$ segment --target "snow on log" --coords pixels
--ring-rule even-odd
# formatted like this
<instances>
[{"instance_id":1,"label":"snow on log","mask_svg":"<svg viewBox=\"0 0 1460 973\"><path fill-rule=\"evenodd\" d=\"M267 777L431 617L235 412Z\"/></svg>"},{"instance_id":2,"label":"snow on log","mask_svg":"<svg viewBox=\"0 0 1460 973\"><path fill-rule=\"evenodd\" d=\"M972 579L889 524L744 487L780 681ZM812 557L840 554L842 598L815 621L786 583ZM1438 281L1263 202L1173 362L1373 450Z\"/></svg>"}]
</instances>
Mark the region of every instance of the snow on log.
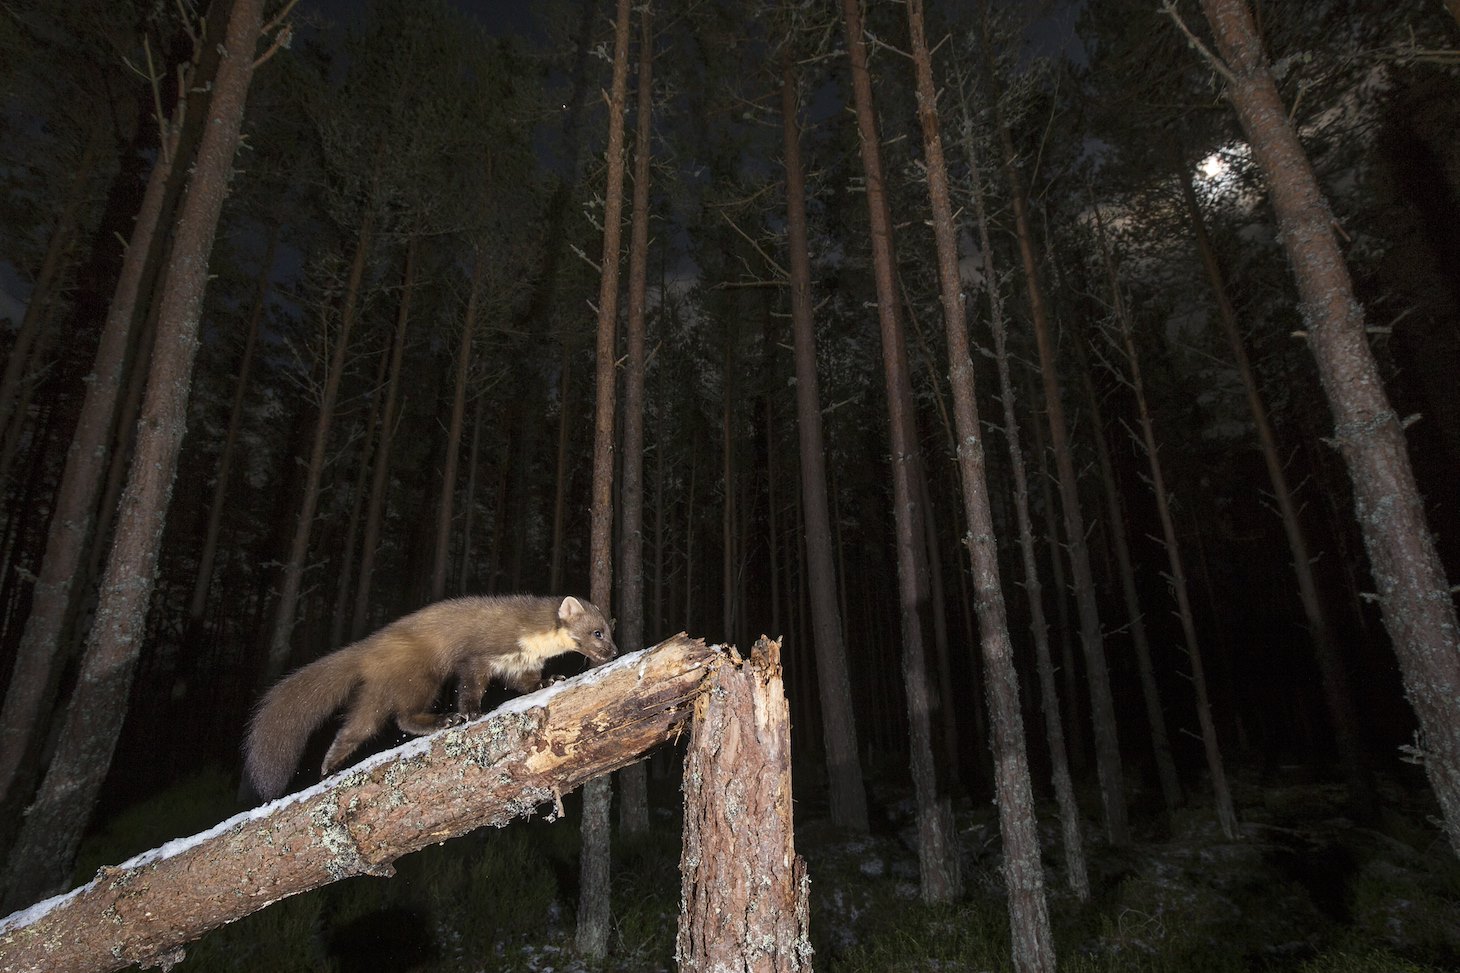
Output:
<instances>
[{"instance_id":1,"label":"snow on log","mask_svg":"<svg viewBox=\"0 0 1460 973\"><path fill-rule=\"evenodd\" d=\"M790 718L781 675L780 643L761 637L746 664L733 652L719 665L696 705L682 779L685 804L681 863L682 899L676 953L681 973L809 973L812 967L809 933L809 882L804 860L795 852L792 813Z\"/></svg>"},{"instance_id":2,"label":"snow on log","mask_svg":"<svg viewBox=\"0 0 1460 973\"><path fill-rule=\"evenodd\" d=\"M678 732L722 650L681 634L653 647L621 658L575 678L508 702L484 718L418 739L365 760L310 788L234 817L202 834L170 843L117 866L103 867L89 884L0 920L0 973L109 971L135 964L169 966L183 958L180 945L279 900L355 874L390 875L395 858L489 824L500 826L566 794L590 779L628 765Z\"/></svg>"}]
</instances>

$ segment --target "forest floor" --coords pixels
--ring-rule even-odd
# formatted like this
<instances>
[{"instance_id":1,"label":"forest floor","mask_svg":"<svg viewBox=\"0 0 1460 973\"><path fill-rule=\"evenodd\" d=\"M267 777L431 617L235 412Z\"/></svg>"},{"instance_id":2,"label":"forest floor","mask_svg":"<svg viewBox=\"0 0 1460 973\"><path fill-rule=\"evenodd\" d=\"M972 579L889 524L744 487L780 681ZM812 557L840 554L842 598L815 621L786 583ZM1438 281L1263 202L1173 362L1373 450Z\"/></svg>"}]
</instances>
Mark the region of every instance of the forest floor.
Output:
<instances>
[{"instance_id":1,"label":"forest floor","mask_svg":"<svg viewBox=\"0 0 1460 973\"><path fill-rule=\"evenodd\" d=\"M1050 912L1060 970L1120 973L1228 973L1289 970L1304 973L1460 973L1460 868L1440 833L1426 791L1385 785L1385 811L1362 826L1344 815L1341 788L1293 769L1258 780L1236 777L1241 840L1224 840L1209 809L1197 804L1167 820L1136 814L1136 842L1120 850L1103 843L1096 820L1084 821L1093 898L1080 904L1066 887L1054 807L1039 808ZM585 973L595 968L572 956L578 833L575 806L564 821L533 820L481 831L401 860L394 879L356 878L287 900L193 943L179 971L489 971ZM929 906L920 903L912 802L902 781L876 779L870 789L876 820L870 836L851 836L829 827L813 794L797 800L797 846L811 873L813 961L821 973L1010 970L1008 919L1001 881L996 810L989 801L960 801L957 812L965 895L952 904ZM679 896L677 787L671 776L655 784L656 816L648 836L614 843L614 935L607 972L671 970ZM88 843L80 874L230 814L231 781L221 773L205 775L117 816Z\"/></svg>"}]
</instances>

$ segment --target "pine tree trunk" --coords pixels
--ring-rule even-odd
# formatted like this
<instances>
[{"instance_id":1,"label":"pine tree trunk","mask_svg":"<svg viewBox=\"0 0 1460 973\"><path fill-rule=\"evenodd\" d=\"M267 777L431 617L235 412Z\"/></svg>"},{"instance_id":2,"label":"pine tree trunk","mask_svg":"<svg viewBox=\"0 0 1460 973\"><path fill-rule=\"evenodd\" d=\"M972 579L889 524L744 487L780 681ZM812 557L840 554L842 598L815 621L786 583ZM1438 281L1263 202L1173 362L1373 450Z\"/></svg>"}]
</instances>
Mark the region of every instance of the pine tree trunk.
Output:
<instances>
[{"instance_id":1,"label":"pine tree trunk","mask_svg":"<svg viewBox=\"0 0 1460 973\"><path fill-rule=\"evenodd\" d=\"M451 533L461 439L464 425L468 381L479 298L485 262L483 255L478 253L475 259L468 300L458 348L451 417L448 431L435 538L430 600L434 602L445 597Z\"/></svg>"},{"instance_id":2,"label":"pine tree trunk","mask_svg":"<svg viewBox=\"0 0 1460 973\"><path fill-rule=\"evenodd\" d=\"M244 350L238 368L228 427L216 475L204 541L189 607L188 625L196 634L202 623L212 579L229 480L237 447L238 434L242 425L244 400L250 379L257 340L270 286L270 279L281 227L276 224L270 234L257 283Z\"/></svg>"},{"instance_id":3,"label":"pine tree trunk","mask_svg":"<svg viewBox=\"0 0 1460 973\"><path fill-rule=\"evenodd\" d=\"M922 512L918 497L919 457L905 339L898 316L892 222L886 193L859 0L842 0L855 102L861 157L864 168L890 430L895 516L896 552L912 774L917 806L919 857L922 899L930 903L950 901L959 895L962 887L956 844L945 800L940 797L931 739L929 686L925 654L923 617L928 607L928 577L922 541Z\"/></svg>"},{"instance_id":4,"label":"pine tree trunk","mask_svg":"<svg viewBox=\"0 0 1460 973\"><path fill-rule=\"evenodd\" d=\"M1087 767L1081 694L1069 612L1069 590L1064 568L1065 554L1060 542L1059 525L1060 520L1051 485L1047 446L1044 431L1046 424L1041 422L1038 414L1036 390L1027 375L1023 375L1021 384L1025 396L1031 403L1031 426L1038 469L1036 477L1045 521L1045 537L1048 547L1055 606L1055 623L1058 636L1065 698L1063 711L1072 771L1081 772Z\"/></svg>"},{"instance_id":5,"label":"pine tree trunk","mask_svg":"<svg viewBox=\"0 0 1460 973\"><path fill-rule=\"evenodd\" d=\"M1151 484L1168 557L1169 579L1184 637L1197 701L1197 711L1219 824L1225 837L1232 841L1239 836L1237 819L1231 793L1226 778L1213 720L1189 592L1150 413L1146 400L1138 356L1113 256L1106 239L1099 207L1093 207L1102 259L1112 294L1112 303L1126 358L1129 383L1137 403L1141 440L1147 458Z\"/></svg>"},{"instance_id":6,"label":"pine tree trunk","mask_svg":"<svg viewBox=\"0 0 1460 973\"><path fill-rule=\"evenodd\" d=\"M1015 511L1036 662L1047 743L1050 754L1052 778L1061 824L1067 881L1080 903L1089 901L1090 889L1079 810L1072 782L1049 640L1031 516L1029 510L1029 489L1010 370L1003 302L988 224L983 183L973 138L973 120L965 101L963 117L965 154L968 162L980 252L984 260L983 272L989 296L991 332L999 382L1003 424L1009 449Z\"/></svg>"},{"instance_id":7,"label":"pine tree trunk","mask_svg":"<svg viewBox=\"0 0 1460 973\"><path fill-rule=\"evenodd\" d=\"M1349 784L1350 800L1365 818L1373 810L1376 796L1361 741L1360 722L1342 656L1314 577L1306 534L1285 472L1276 437L1242 338L1235 310L1227 294L1225 283L1197 200L1190 173L1183 160L1177 160L1183 196L1198 250L1218 309L1218 317L1244 387L1245 394L1292 559L1300 597L1323 684L1325 702L1334 725L1336 746Z\"/></svg>"},{"instance_id":8,"label":"pine tree trunk","mask_svg":"<svg viewBox=\"0 0 1460 973\"><path fill-rule=\"evenodd\" d=\"M1089 690L1097 770L1108 840L1114 845L1127 845L1130 838L1116 717L1091 566L1069 432L1062 405L1052 328L1039 272L1026 192L1019 172L1012 137L995 98L996 125L1003 154L1003 169L1008 183L1040 365L1050 435L1058 481Z\"/></svg>"},{"instance_id":9,"label":"pine tree trunk","mask_svg":"<svg viewBox=\"0 0 1460 973\"><path fill-rule=\"evenodd\" d=\"M415 271L418 237L412 236L407 245L402 278L402 288L380 423L380 429L373 463L371 488L367 505L351 628L351 640L363 637L370 626L368 617L373 570L379 547L389 483L390 460L400 405L400 378L406 335L409 325L415 280Z\"/></svg>"},{"instance_id":10,"label":"pine tree trunk","mask_svg":"<svg viewBox=\"0 0 1460 973\"><path fill-rule=\"evenodd\" d=\"M282 674L288 662L291 649L290 638L294 627L314 518L318 506L329 435L332 426L334 409L345 367L350 336L355 323L365 268L374 237L374 214L368 203L362 215L351 267L340 309L340 325L326 373L304 486L289 552L282 573L280 588L262 683L272 683Z\"/></svg>"},{"instance_id":11,"label":"pine tree trunk","mask_svg":"<svg viewBox=\"0 0 1460 973\"><path fill-rule=\"evenodd\" d=\"M971 557L986 688L992 726L996 795L1003 849L1003 873L1007 889L1014 968L1022 973L1053 973L1056 963L1047 907L1024 730L989 497L983 438L976 404L965 297L961 289L957 243L937 106L937 96L924 26L922 0L907 0L912 59L916 75L917 112L923 135L926 170L948 355L950 385L958 443L957 454L968 533L964 540Z\"/></svg>"},{"instance_id":12,"label":"pine tree trunk","mask_svg":"<svg viewBox=\"0 0 1460 973\"><path fill-rule=\"evenodd\" d=\"M684 767L685 810L681 862L682 892L676 951L677 968L685 973L796 973L811 970L809 881L804 860L795 851L792 812L791 723L782 680L779 643L760 640L745 663L735 654L716 668L712 687L697 700Z\"/></svg>"},{"instance_id":13,"label":"pine tree trunk","mask_svg":"<svg viewBox=\"0 0 1460 973\"><path fill-rule=\"evenodd\" d=\"M122 500L122 513L77 682L57 742L55 754L8 864L5 906L19 906L65 885L124 720L157 567L157 557L183 433L209 259L237 143L260 30L263 0L236 0L229 16L223 58L215 80L205 128L174 234L173 256L162 298L158 339L138 436L136 456Z\"/></svg>"},{"instance_id":14,"label":"pine tree trunk","mask_svg":"<svg viewBox=\"0 0 1460 973\"><path fill-rule=\"evenodd\" d=\"M735 355L737 315L732 314L725 324L722 376L721 413L721 429L722 443L721 458L723 490L721 518L722 584L721 588L722 616L721 637L728 642L734 642L737 637L735 613L736 593L735 574L737 546L736 537L734 430L733 418L735 397L739 393L734 382L737 364Z\"/></svg>"},{"instance_id":15,"label":"pine tree trunk","mask_svg":"<svg viewBox=\"0 0 1460 973\"><path fill-rule=\"evenodd\" d=\"M31 606L0 715L0 801L8 802L23 761L58 690L59 672L56 664L78 575L81 571L107 465L112 426L129 346L134 338L133 321L149 255L161 218L171 171L167 160L176 156L176 129L172 130L170 151L161 154L148 181L125 253L114 296L110 304L56 497L38 577L33 588Z\"/></svg>"},{"instance_id":16,"label":"pine tree trunk","mask_svg":"<svg viewBox=\"0 0 1460 973\"><path fill-rule=\"evenodd\" d=\"M366 488L370 478L375 436L383 406L383 397L380 392L384 387L392 349L391 345L385 345L379 355L379 361L372 385L371 406L366 420L361 427L359 458L351 491L351 507L344 538L337 553L339 566L328 646L343 646L350 618L354 580L354 570L358 561L357 546L363 521L367 492Z\"/></svg>"},{"instance_id":17,"label":"pine tree trunk","mask_svg":"<svg viewBox=\"0 0 1460 973\"><path fill-rule=\"evenodd\" d=\"M694 566L693 553L695 497L698 465L695 453L691 448L690 455L690 477L685 506L684 543L684 607L683 620L684 630L688 631L694 627L691 621L693 604L694 579L693 570Z\"/></svg>"},{"instance_id":18,"label":"pine tree trunk","mask_svg":"<svg viewBox=\"0 0 1460 973\"><path fill-rule=\"evenodd\" d=\"M1335 440L1353 481L1356 512L1377 587L1382 616L1398 657L1406 693L1419 719L1425 768L1440 804L1450 845L1460 855L1460 720L1454 704L1460 697L1460 636L1452 595L1431 534L1409 460L1403 426L1388 399L1365 333L1364 318L1333 228L1333 220L1310 163L1285 112L1246 5L1238 0L1201 0L1229 75L1228 94L1267 181L1283 242L1301 294L1308 339L1335 422Z\"/></svg>"},{"instance_id":19,"label":"pine tree trunk","mask_svg":"<svg viewBox=\"0 0 1460 973\"><path fill-rule=\"evenodd\" d=\"M654 460L654 560L652 593L651 638L660 638L665 628L666 563L665 524L666 515L665 492L665 457L668 445L665 428L666 411L662 404L656 412L656 444ZM662 390L664 369L662 365L657 374L661 376L658 386Z\"/></svg>"},{"instance_id":20,"label":"pine tree trunk","mask_svg":"<svg viewBox=\"0 0 1460 973\"><path fill-rule=\"evenodd\" d=\"M570 480L569 469L569 448L572 416L570 408L571 378L571 357L569 340L565 335L561 351L559 383L559 423L555 470L552 547L550 553L550 573L549 590L555 593L562 591L565 553L567 492Z\"/></svg>"},{"instance_id":21,"label":"pine tree trunk","mask_svg":"<svg viewBox=\"0 0 1460 973\"><path fill-rule=\"evenodd\" d=\"M782 594L781 555L782 541L780 536L777 509L776 477L777 473L775 461L776 450L773 397L768 394L765 398L766 481L767 510L766 541L769 549L767 561L769 570L771 630L779 640L783 636L782 617ZM767 353L763 364L774 383L774 363L773 358L774 336L768 326L765 335L765 345Z\"/></svg>"},{"instance_id":22,"label":"pine tree trunk","mask_svg":"<svg viewBox=\"0 0 1460 973\"><path fill-rule=\"evenodd\" d=\"M608 133L603 243L597 325L592 498L590 509L590 596L595 605L610 606L613 592L614 460L617 343L616 338L625 159L624 130L632 7L631 0L617 0ZM579 911L576 932L576 950L594 960L606 954L611 917L610 866L610 828L611 779L602 777L584 786Z\"/></svg>"},{"instance_id":23,"label":"pine tree trunk","mask_svg":"<svg viewBox=\"0 0 1460 973\"><path fill-rule=\"evenodd\" d=\"M9 423L0 438L0 483L8 482L14 461L18 454L26 432L33 425L28 421L32 404L45 376L52 366L52 350L63 338L64 329L55 325L61 302L57 300L47 300L37 322L37 333L29 345L27 353L35 368L27 367L17 389L13 407L14 421ZM15 520L17 512L26 508L11 506L8 519Z\"/></svg>"},{"instance_id":24,"label":"pine tree trunk","mask_svg":"<svg viewBox=\"0 0 1460 973\"><path fill-rule=\"evenodd\" d=\"M1215 657L1219 662L1218 678L1229 709L1231 734L1236 738L1238 753L1249 754L1252 748L1242 709L1242 698L1237 689L1232 661L1232 636L1224 623L1213 583L1200 520L1195 515L1189 515L1192 528L1190 535L1195 541L1198 559L1198 569L1207 605L1209 627L1215 632L1219 647Z\"/></svg>"},{"instance_id":25,"label":"pine tree trunk","mask_svg":"<svg viewBox=\"0 0 1460 973\"><path fill-rule=\"evenodd\" d=\"M951 673L951 663L947 625L948 608L942 574L941 548L938 539L939 530L934 518L936 512L928 487L926 470L921 470L919 480L919 493L923 512L923 537L929 569L929 591L933 630L934 654L937 672L937 692L935 703L939 712L947 788L956 790L959 780L959 746L954 704L955 697Z\"/></svg>"},{"instance_id":26,"label":"pine tree trunk","mask_svg":"<svg viewBox=\"0 0 1460 973\"><path fill-rule=\"evenodd\" d=\"M1162 702L1155 676L1149 639L1144 621L1127 534L1128 528L1123 497L1115 475L1105 434L1105 426L1084 346L1084 336L1077 336L1071 342L1076 352L1080 381L1090 415L1091 439L1094 445L1105 499L1110 538L1115 551L1117 568L1128 619L1131 638L1152 744L1158 779L1168 817L1183 804L1183 793L1175 765Z\"/></svg>"},{"instance_id":27,"label":"pine tree trunk","mask_svg":"<svg viewBox=\"0 0 1460 973\"><path fill-rule=\"evenodd\" d=\"M0 644L14 645L18 636L13 632L20 607L21 588L29 589L35 578L23 576L23 571L30 565L49 525L33 523L27 518L12 516L0 521L0 585ZM12 502L14 511L32 510L40 493L42 473L54 471L49 459L55 455L55 407L47 403L38 410L26 457L26 476L16 487ZM10 659L5 668L5 678L10 677ZM6 842L0 831L0 849L5 848ZM0 802L5 789L0 788Z\"/></svg>"},{"instance_id":28,"label":"pine tree trunk","mask_svg":"<svg viewBox=\"0 0 1460 973\"><path fill-rule=\"evenodd\" d=\"M71 178L61 210L56 219L14 340L9 349L5 366L0 375L0 439L11 440L12 424L18 427L24 423L24 411L17 408L21 387L28 373L34 371L31 352L55 301L67 254L78 231L83 207L88 198L87 190L106 139L108 129L106 113L98 113L93 119L82 155ZM9 455L0 467L0 483L8 477Z\"/></svg>"},{"instance_id":29,"label":"pine tree trunk","mask_svg":"<svg viewBox=\"0 0 1460 973\"><path fill-rule=\"evenodd\" d=\"M161 289L166 279L159 273L155 278L150 307L130 349L126 376L114 418L111 438L114 445L96 514L97 520L81 590L91 590L96 579L100 576L118 511L118 505L130 468L142 404L155 345ZM82 607L73 600L71 623ZM170 242L162 248L170 250Z\"/></svg>"},{"instance_id":30,"label":"pine tree trunk","mask_svg":"<svg viewBox=\"0 0 1460 973\"><path fill-rule=\"evenodd\" d=\"M620 644L632 652L644 646L643 519L644 406L647 270L650 212L649 206L652 96L652 14L648 6L641 8L632 214L626 324L628 353L625 374L621 498L621 580L618 637ZM646 765L640 761L618 772L620 829L626 834L645 833L649 826Z\"/></svg>"},{"instance_id":31,"label":"pine tree trunk","mask_svg":"<svg viewBox=\"0 0 1460 973\"><path fill-rule=\"evenodd\" d=\"M801 159L795 70L789 58L783 65L781 91L786 177L787 218L796 385L796 402L807 579L828 782L831 823L864 834L869 827L848 664L838 600L837 575L833 561L831 522L828 507L824 441L816 359L810 264L807 237L804 171Z\"/></svg>"},{"instance_id":32,"label":"pine tree trunk","mask_svg":"<svg viewBox=\"0 0 1460 973\"><path fill-rule=\"evenodd\" d=\"M461 535L462 539L461 558L458 580L458 593L465 594L472 590L471 578L473 524L476 507L476 496L479 452L486 396L479 394L474 411L472 439L469 451L467 480L464 496L464 515ZM554 587L555 591L562 588Z\"/></svg>"},{"instance_id":33,"label":"pine tree trunk","mask_svg":"<svg viewBox=\"0 0 1460 973\"><path fill-rule=\"evenodd\" d=\"M992 753L989 744L989 726L985 680L978 666L973 666L966 694L969 718L972 725L970 746L972 753L974 774L977 779L993 779ZM975 597L971 587L972 561L965 566L960 555L957 565L957 575L959 582L960 613L965 644L971 647L977 644L974 601Z\"/></svg>"}]
</instances>

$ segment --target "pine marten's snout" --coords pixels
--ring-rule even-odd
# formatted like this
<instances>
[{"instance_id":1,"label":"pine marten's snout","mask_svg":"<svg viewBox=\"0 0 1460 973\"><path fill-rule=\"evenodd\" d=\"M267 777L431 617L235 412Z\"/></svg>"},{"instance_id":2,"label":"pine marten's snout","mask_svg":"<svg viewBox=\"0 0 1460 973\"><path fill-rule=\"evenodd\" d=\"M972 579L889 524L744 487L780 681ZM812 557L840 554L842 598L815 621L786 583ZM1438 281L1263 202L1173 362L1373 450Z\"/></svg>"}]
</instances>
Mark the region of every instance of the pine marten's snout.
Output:
<instances>
[{"instance_id":1,"label":"pine marten's snout","mask_svg":"<svg viewBox=\"0 0 1460 973\"><path fill-rule=\"evenodd\" d=\"M602 664L612 660L617 656L618 650L612 639L611 631L606 627L593 629L587 639L580 643L584 653L594 664Z\"/></svg>"}]
</instances>

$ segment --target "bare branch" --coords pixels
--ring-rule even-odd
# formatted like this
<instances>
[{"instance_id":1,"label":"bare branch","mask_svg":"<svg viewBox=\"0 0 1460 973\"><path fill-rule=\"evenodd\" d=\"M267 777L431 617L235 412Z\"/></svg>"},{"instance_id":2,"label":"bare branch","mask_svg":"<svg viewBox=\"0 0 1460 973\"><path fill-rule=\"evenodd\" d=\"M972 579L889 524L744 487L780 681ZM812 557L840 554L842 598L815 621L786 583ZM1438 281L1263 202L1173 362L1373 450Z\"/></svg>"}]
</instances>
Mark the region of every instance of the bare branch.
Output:
<instances>
[{"instance_id":1,"label":"bare branch","mask_svg":"<svg viewBox=\"0 0 1460 973\"><path fill-rule=\"evenodd\" d=\"M1236 80L1230 69L1222 59L1208 48L1190 29L1176 9L1173 0L1162 0L1161 12L1165 13L1183 33L1189 43L1228 84L1236 85Z\"/></svg>"}]
</instances>

